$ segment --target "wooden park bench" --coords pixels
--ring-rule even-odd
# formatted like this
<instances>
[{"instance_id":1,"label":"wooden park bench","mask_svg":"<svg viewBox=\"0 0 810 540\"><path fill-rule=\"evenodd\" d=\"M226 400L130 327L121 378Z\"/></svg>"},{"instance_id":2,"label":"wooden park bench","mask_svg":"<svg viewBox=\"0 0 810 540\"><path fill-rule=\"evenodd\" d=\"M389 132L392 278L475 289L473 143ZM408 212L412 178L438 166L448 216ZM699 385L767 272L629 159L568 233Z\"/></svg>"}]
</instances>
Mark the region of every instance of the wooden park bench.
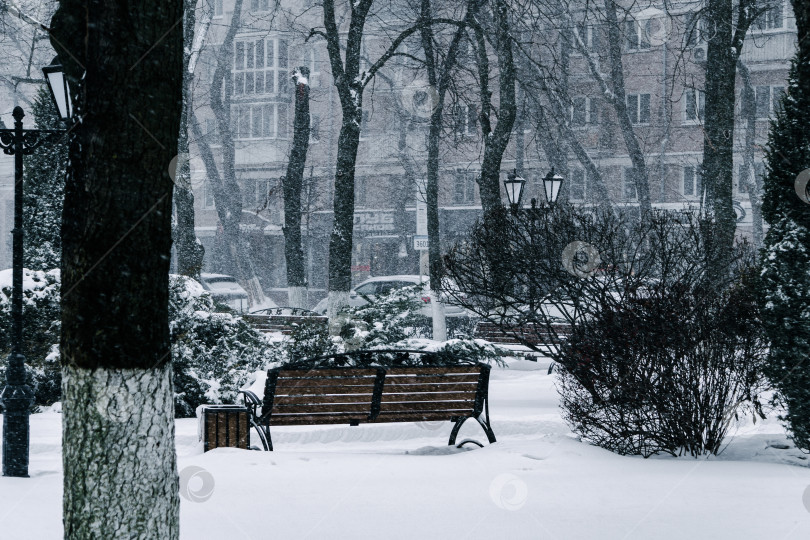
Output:
<instances>
[{"instance_id":1,"label":"wooden park bench","mask_svg":"<svg viewBox=\"0 0 810 540\"><path fill-rule=\"evenodd\" d=\"M407 366L394 363L390 366L301 368L286 367L269 370L262 401L251 391L242 391L251 416L251 423L258 433L265 450L273 450L270 426L333 424L358 425L362 423L441 421L454 422L448 445L454 445L461 426L472 417L481 425L490 443L497 442L489 421L488 392L490 366L482 363ZM442 360L432 352L402 350L375 350L371 351L357 351L311 359L322 364L349 363L359 358L364 366L379 360L423 358L429 363ZM468 442L484 446L473 439L460 442L459 447Z\"/></svg>"}]
</instances>

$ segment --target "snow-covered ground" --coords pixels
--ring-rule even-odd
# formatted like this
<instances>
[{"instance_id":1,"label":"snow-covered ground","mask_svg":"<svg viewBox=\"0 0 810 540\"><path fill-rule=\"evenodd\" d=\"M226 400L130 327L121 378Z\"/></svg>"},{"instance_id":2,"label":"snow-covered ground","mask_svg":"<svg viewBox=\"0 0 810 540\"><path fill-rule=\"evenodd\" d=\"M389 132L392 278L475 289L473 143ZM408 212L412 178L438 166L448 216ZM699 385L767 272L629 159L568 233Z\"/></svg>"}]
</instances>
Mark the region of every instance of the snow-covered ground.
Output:
<instances>
[{"instance_id":1,"label":"snow-covered ground","mask_svg":"<svg viewBox=\"0 0 810 540\"><path fill-rule=\"evenodd\" d=\"M197 423L193 419L177 421L177 442L182 495L181 534L184 539L447 539L810 539L810 470L803 455L788 442L776 419L741 425L720 457L711 459L621 457L576 440L560 417L553 376L546 375L545 365L522 361L507 369L494 369L490 387L493 426L499 442L484 448L448 449L449 423L391 424L351 427L290 427L273 429L275 453L221 449L202 454L197 442ZM31 416L31 479L0 478L0 539L61 539L61 497L60 414L48 412ZM460 436L486 440L474 424L467 423Z\"/></svg>"}]
</instances>

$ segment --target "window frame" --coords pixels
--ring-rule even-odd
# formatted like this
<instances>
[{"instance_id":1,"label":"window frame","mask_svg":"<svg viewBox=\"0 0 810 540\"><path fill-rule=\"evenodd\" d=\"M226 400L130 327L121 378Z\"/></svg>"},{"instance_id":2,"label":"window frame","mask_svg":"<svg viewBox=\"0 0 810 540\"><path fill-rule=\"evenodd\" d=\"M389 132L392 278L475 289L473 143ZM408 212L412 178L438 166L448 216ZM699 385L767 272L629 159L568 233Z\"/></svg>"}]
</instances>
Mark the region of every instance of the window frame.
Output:
<instances>
[{"instance_id":1,"label":"window frame","mask_svg":"<svg viewBox=\"0 0 810 540\"><path fill-rule=\"evenodd\" d=\"M700 199L702 188L702 167L698 164L682 165L681 172L680 193L683 198ZM691 194L686 193L687 171L690 171L691 177L691 184L690 188L692 192Z\"/></svg>"},{"instance_id":2,"label":"window frame","mask_svg":"<svg viewBox=\"0 0 810 540\"><path fill-rule=\"evenodd\" d=\"M651 94L647 93L643 94L640 93L636 94L626 94L625 98L626 106L629 110L631 109L630 100L632 98L636 98L635 109L630 117L631 124L635 126L641 126L650 125L652 115L651 98ZM643 113L642 103L645 96L647 101L647 116L646 121L642 121L642 111Z\"/></svg>"},{"instance_id":3,"label":"window frame","mask_svg":"<svg viewBox=\"0 0 810 540\"><path fill-rule=\"evenodd\" d=\"M695 125L702 124L705 119L705 92L702 90L694 88L686 88L684 92L684 102L682 123L686 125ZM693 108L694 114L694 118L690 118L689 112L690 104Z\"/></svg>"},{"instance_id":4,"label":"window frame","mask_svg":"<svg viewBox=\"0 0 810 540\"><path fill-rule=\"evenodd\" d=\"M231 68L231 75L233 79L233 96L237 98L248 96L271 96L282 97L289 92L289 40L282 36L267 36L254 35L241 37L234 41ZM261 59L261 66L259 66L257 46L260 42L262 50ZM262 83L260 92L256 92L258 75L261 74ZM252 91L246 92L248 75L251 81ZM272 43L272 64L270 57L268 45ZM272 80L272 91L268 91L268 80ZM241 68L237 65L241 62Z\"/></svg>"}]
</instances>

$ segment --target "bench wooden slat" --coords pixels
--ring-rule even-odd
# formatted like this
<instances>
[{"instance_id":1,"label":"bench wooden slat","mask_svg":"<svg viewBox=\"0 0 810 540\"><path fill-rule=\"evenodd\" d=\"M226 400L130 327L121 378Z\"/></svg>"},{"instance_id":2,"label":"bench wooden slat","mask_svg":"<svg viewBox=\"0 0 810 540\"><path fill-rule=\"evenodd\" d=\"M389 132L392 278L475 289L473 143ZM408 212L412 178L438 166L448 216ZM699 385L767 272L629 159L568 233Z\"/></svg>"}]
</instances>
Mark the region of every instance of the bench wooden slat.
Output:
<instances>
[{"instance_id":1,"label":"bench wooden slat","mask_svg":"<svg viewBox=\"0 0 810 540\"><path fill-rule=\"evenodd\" d=\"M394 376L386 375L385 381L386 385L393 384L421 384L444 383L463 383L465 382L477 384L479 376L478 374L461 374L457 375L440 376L438 375L422 376Z\"/></svg>"},{"instance_id":2,"label":"bench wooden slat","mask_svg":"<svg viewBox=\"0 0 810 540\"><path fill-rule=\"evenodd\" d=\"M463 414L459 414L428 412L401 412L403 413L391 412L393 413L381 414L376 418L367 422L368 423L404 422L438 421L452 421L452 417L463 416Z\"/></svg>"},{"instance_id":3,"label":"bench wooden slat","mask_svg":"<svg viewBox=\"0 0 810 540\"><path fill-rule=\"evenodd\" d=\"M377 372L376 368L356 368L334 369L322 369L315 368L307 370L305 369L298 370L282 369L279 373L279 380L285 379L302 378L326 378L330 377L341 378L347 378L376 377Z\"/></svg>"},{"instance_id":4,"label":"bench wooden slat","mask_svg":"<svg viewBox=\"0 0 810 540\"><path fill-rule=\"evenodd\" d=\"M370 402L365 403L312 404L274 404L273 417L278 413L296 414L313 413L337 413L342 412L363 413L367 416L370 412Z\"/></svg>"},{"instance_id":5,"label":"bench wooden slat","mask_svg":"<svg viewBox=\"0 0 810 540\"><path fill-rule=\"evenodd\" d=\"M373 394L373 384L366 386L354 386L350 387L344 386L332 386L292 387L278 388L275 394L276 398L284 396L322 395L341 395L364 394Z\"/></svg>"},{"instance_id":6,"label":"bench wooden slat","mask_svg":"<svg viewBox=\"0 0 810 540\"><path fill-rule=\"evenodd\" d=\"M413 368L403 367L393 367L386 370L387 376L423 374L473 374L477 375L481 372L481 367L477 365L470 365L468 366L457 366L435 367L417 367Z\"/></svg>"},{"instance_id":7,"label":"bench wooden slat","mask_svg":"<svg viewBox=\"0 0 810 540\"><path fill-rule=\"evenodd\" d=\"M330 424L349 424L355 422L363 423L367 422L367 415L348 414L342 415L338 414L328 415L283 415L279 416L273 415L270 420L269 425L273 426L292 425L307 425Z\"/></svg>"},{"instance_id":8,"label":"bench wooden slat","mask_svg":"<svg viewBox=\"0 0 810 540\"><path fill-rule=\"evenodd\" d=\"M475 390L465 392L438 392L416 393L411 392L407 393L384 393L382 397L382 403L397 402L416 402L421 401L432 402L446 400L474 401L476 394Z\"/></svg>"},{"instance_id":9,"label":"bench wooden slat","mask_svg":"<svg viewBox=\"0 0 810 540\"><path fill-rule=\"evenodd\" d=\"M434 384L413 384L409 385L395 384L386 381L384 388L384 395L391 393L405 393L428 392L459 392L474 391L478 388L478 383L456 383Z\"/></svg>"},{"instance_id":10,"label":"bench wooden slat","mask_svg":"<svg viewBox=\"0 0 810 540\"><path fill-rule=\"evenodd\" d=\"M324 378L322 379L279 379L276 386L277 390L316 387L320 388L329 386L342 388L351 387L362 387L373 388L375 379L360 379L356 378L346 379Z\"/></svg>"},{"instance_id":11,"label":"bench wooden slat","mask_svg":"<svg viewBox=\"0 0 810 540\"><path fill-rule=\"evenodd\" d=\"M436 412L454 410L472 411L474 405L474 401L445 401L441 402L421 402L399 403L383 403L380 415L390 412L419 411Z\"/></svg>"},{"instance_id":12,"label":"bench wooden slat","mask_svg":"<svg viewBox=\"0 0 810 540\"><path fill-rule=\"evenodd\" d=\"M363 403L370 404L374 395L369 393L367 394L348 394L326 395L308 395L300 396L276 395L274 402L276 404L311 404L315 403L319 404L336 403Z\"/></svg>"}]
</instances>

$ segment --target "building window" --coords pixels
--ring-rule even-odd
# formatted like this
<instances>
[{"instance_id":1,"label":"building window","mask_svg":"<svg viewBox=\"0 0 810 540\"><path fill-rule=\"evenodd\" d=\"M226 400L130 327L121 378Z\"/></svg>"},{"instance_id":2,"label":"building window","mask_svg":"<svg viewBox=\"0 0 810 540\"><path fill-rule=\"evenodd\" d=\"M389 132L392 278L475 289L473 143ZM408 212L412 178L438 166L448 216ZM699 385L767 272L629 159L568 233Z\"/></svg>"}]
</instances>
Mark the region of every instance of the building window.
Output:
<instances>
[{"instance_id":1,"label":"building window","mask_svg":"<svg viewBox=\"0 0 810 540\"><path fill-rule=\"evenodd\" d=\"M768 119L777 111L784 93L784 86L758 86L755 88L756 116L759 119Z\"/></svg>"},{"instance_id":2,"label":"building window","mask_svg":"<svg viewBox=\"0 0 810 540\"><path fill-rule=\"evenodd\" d=\"M471 204L475 202L475 180L476 174L468 171L460 170L455 172L454 183L453 202L456 204Z\"/></svg>"},{"instance_id":3,"label":"building window","mask_svg":"<svg viewBox=\"0 0 810 540\"><path fill-rule=\"evenodd\" d=\"M357 176L355 179L355 206L366 206L366 176Z\"/></svg>"},{"instance_id":4,"label":"building window","mask_svg":"<svg viewBox=\"0 0 810 540\"><path fill-rule=\"evenodd\" d=\"M598 100L596 99L581 96L573 98L571 110L571 125L577 127L581 127L590 124L598 124Z\"/></svg>"},{"instance_id":5,"label":"building window","mask_svg":"<svg viewBox=\"0 0 810 540\"><path fill-rule=\"evenodd\" d=\"M700 166L684 166L681 190L682 195L688 197L699 197L702 192L702 175Z\"/></svg>"},{"instance_id":6,"label":"building window","mask_svg":"<svg viewBox=\"0 0 810 540\"><path fill-rule=\"evenodd\" d=\"M755 162L754 169L755 179L750 178L744 164L740 165L737 186L737 192L740 194L745 194L750 193L749 188L755 186L754 181L758 182L761 186L764 179L766 171L764 162Z\"/></svg>"},{"instance_id":7,"label":"building window","mask_svg":"<svg viewBox=\"0 0 810 540\"><path fill-rule=\"evenodd\" d=\"M209 208L214 207L214 194L213 187L210 181L205 181L204 186L203 208Z\"/></svg>"},{"instance_id":8,"label":"building window","mask_svg":"<svg viewBox=\"0 0 810 540\"><path fill-rule=\"evenodd\" d=\"M631 94L626 95L627 111L632 124L648 124L650 121L650 94L641 94L637 95Z\"/></svg>"},{"instance_id":9,"label":"building window","mask_svg":"<svg viewBox=\"0 0 810 540\"><path fill-rule=\"evenodd\" d=\"M785 7L785 0L767 0L761 3L768 8L765 12L761 13L753 25L754 29L759 31L785 29L785 19L784 15Z\"/></svg>"},{"instance_id":10,"label":"building window","mask_svg":"<svg viewBox=\"0 0 810 540\"><path fill-rule=\"evenodd\" d=\"M313 46L305 52L305 59L302 65L308 66L310 71L309 78L309 84L311 88L316 88L319 86L321 73L319 69L318 50Z\"/></svg>"},{"instance_id":11,"label":"building window","mask_svg":"<svg viewBox=\"0 0 810 540\"><path fill-rule=\"evenodd\" d=\"M235 139L258 139L273 138L286 139L288 135L288 105L283 103L260 103L256 104L240 104L232 106L232 113L233 135Z\"/></svg>"},{"instance_id":12,"label":"building window","mask_svg":"<svg viewBox=\"0 0 810 540\"><path fill-rule=\"evenodd\" d=\"M685 101L684 120L687 122L696 122L704 120L705 102L705 94L703 91L694 89L686 89L685 94Z\"/></svg>"},{"instance_id":13,"label":"building window","mask_svg":"<svg viewBox=\"0 0 810 540\"><path fill-rule=\"evenodd\" d=\"M457 105L454 109L454 130L456 134L463 135L475 135L477 131L477 118L478 114L475 106L465 104L463 105Z\"/></svg>"},{"instance_id":14,"label":"building window","mask_svg":"<svg viewBox=\"0 0 810 540\"><path fill-rule=\"evenodd\" d=\"M310 114L310 124L309 143L316 143L320 141L320 115Z\"/></svg>"},{"instance_id":15,"label":"building window","mask_svg":"<svg viewBox=\"0 0 810 540\"><path fill-rule=\"evenodd\" d=\"M600 31L598 26L590 25L586 24L584 21L577 24L577 32L587 51L592 52L599 52L600 42ZM574 48L578 50L576 44Z\"/></svg>"},{"instance_id":16,"label":"building window","mask_svg":"<svg viewBox=\"0 0 810 540\"><path fill-rule=\"evenodd\" d=\"M634 168L624 168L623 181L623 196L625 200L632 201L637 200L637 194L636 185L634 179Z\"/></svg>"},{"instance_id":17,"label":"building window","mask_svg":"<svg viewBox=\"0 0 810 540\"><path fill-rule=\"evenodd\" d=\"M686 46L691 48L706 42L707 33L706 32L706 23L704 18L698 12L690 14L686 29Z\"/></svg>"},{"instance_id":18,"label":"building window","mask_svg":"<svg viewBox=\"0 0 810 540\"><path fill-rule=\"evenodd\" d=\"M275 94L286 92L288 87L288 57L287 40L275 38L257 39L237 41L234 45L234 63L233 68L234 86L233 95Z\"/></svg>"},{"instance_id":19,"label":"building window","mask_svg":"<svg viewBox=\"0 0 810 540\"><path fill-rule=\"evenodd\" d=\"M263 11L268 11L269 7L269 0L251 0L250 4L250 8L252 12Z\"/></svg>"},{"instance_id":20,"label":"building window","mask_svg":"<svg viewBox=\"0 0 810 540\"><path fill-rule=\"evenodd\" d=\"M630 51L645 50L650 48L649 33L650 20L637 21L633 19L625 20L625 37L626 49Z\"/></svg>"},{"instance_id":21,"label":"building window","mask_svg":"<svg viewBox=\"0 0 810 540\"><path fill-rule=\"evenodd\" d=\"M223 16L223 0L211 0L211 4L213 8L213 18L219 18Z\"/></svg>"},{"instance_id":22,"label":"building window","mask_svg":"<svg viewBox=\"0 0 810 540\"><path fill-rule=\"evenodd\" d=\"M586 196L586 180L587 176L584 169L573 169L570 174L569 193L569 200L574 201L584 201Z\"/></svg>"}]
</instances>

